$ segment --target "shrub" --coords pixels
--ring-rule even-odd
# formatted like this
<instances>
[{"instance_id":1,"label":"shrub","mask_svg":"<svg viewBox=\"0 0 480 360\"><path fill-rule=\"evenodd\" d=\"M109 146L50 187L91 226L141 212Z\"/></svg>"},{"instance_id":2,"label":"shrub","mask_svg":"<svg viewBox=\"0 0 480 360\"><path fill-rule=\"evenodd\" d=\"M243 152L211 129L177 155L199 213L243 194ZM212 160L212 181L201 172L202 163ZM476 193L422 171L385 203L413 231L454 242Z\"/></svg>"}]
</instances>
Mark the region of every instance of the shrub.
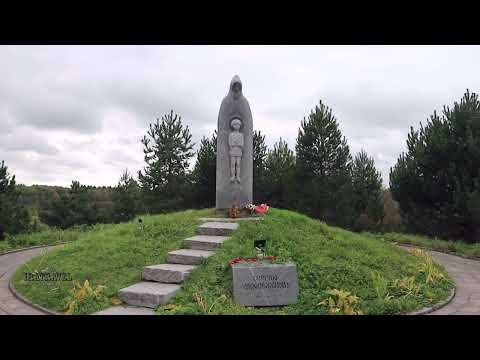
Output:
<instances>
[{"instance_id":1,"label":"shrub","mask_svg":"<svg viewBox=\"0 0 480 360\"><path fill-rule=\"evenodd\" d=\"M333 290L326 291L326 293L332 296L325 300L319 303L318 305L323 305L328 307L328 313L332 315L340 314L343 315L363 315L362 311L356 308L358 306L359 298L356 296L345 290L331 289Z\"/></svg>"}]
</instances>

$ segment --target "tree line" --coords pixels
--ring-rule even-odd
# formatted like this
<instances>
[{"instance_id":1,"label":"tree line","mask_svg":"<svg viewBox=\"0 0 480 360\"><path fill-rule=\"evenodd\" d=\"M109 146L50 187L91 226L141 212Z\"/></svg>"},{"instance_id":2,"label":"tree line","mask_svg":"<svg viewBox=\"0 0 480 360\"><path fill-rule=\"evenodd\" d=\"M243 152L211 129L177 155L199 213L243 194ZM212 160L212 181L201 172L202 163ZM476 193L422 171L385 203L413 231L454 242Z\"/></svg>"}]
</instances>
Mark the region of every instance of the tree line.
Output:
<instances>
[{"instance_id":1,"label":"tree line","mask_svg":"<svg viewBox=\"0 0 480 360\"><path fill-rule=\"evenodd\" d=\"M390 173L390 189L395 199L399 202L402 218L407 231L448 239L462 239L469 242L480 242L480 102L477 94L471 93L468 89L459 102L455 102L452 108L444 106L442 113L434 112L423 126L420 122L420 128L416 130L411 126L407 141L407 151L402 153Z\"/></svg>"},{"instance_id":2,"label":"tree line","mask_svg":"<svg viewBox=\"0 0 480 360\"><path fill-rule=\"evenodd\" d=\"M442 116L436 113L418 130L411 129L407 142L407 152L401 154L390 172L390 189L382 189L382 176L375 166L374 159L364 151L352 155L347 141L340 131L337 119L330 108L321 101L300 123L295 145L292 150L283 138L278 140L270 150L266 145L265 135L256 130L253 137L254 199L256 204L265 202L274 207L292 209L334 225L357 231L405 231L452 239L479 241L480 205L480 125L478 96L468 91L452 109L445 107ZM182 122L181 116L172 111L151 124L142 140L145 166L134 176L125 170L116 187L97 188L85 186L73 181L70 189L57 190L37 216L41 223L66 228L74 225L128 221L137 214L170 212L190 208L215 207L216 149L216 131L209 137L203 137L196 152L189 127ZM0 217L4 232L25 231L28 216L22 209L14 176L9 176L3 163L0 169ZM13 208L4 205L15 200L18 206ZM196 154L196 160L192 170L188 165ZM12 218L18 219L16 229Z\"/></svg>"},{"instance_id":3,"label":"tree line","mask_svg":"<svg viewBox=\"0 0 480 360\"><path fill-rule=\"evenodd\" d=\"M383 205L382 179L374 164L374 160L362 151L352 158L347 142L340 132L337 121L329 108L320 102L306 119L302 121L297 140L295 151L290 150L287 143L282 139L275 143L272 150L267 148L264 135L259 131L253 131L253 197L256 203L267 203L275 207L294 209L333 224L357 230L368 230L372 231L381 229L384 214ZM142 190L144 205L149 213L167 212L188 208L215 207L216 150L216 131L209 137L202 137L193 170L189 172L189 160L195 155L189 127L183 124L180 116L172 111L151 125L142 141L144 148L145 168L138 172L139 185Z\"/></svg>"}]
</instances>

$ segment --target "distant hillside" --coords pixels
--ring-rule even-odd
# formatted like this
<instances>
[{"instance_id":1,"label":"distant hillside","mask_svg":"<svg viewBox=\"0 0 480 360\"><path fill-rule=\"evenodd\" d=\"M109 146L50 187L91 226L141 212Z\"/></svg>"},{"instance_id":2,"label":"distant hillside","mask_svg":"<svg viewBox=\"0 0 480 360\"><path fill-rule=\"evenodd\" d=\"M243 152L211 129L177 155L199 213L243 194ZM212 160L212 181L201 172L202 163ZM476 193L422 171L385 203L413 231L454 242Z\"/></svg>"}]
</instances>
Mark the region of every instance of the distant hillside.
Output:
<instances>
[{"instance_id":1,"label":"distant hillside","mask_svg":"<svg viewBox=\"0 0 480 360\"><path fill-rule=\"evenodd\" d=\"M32 222L38 221L47 223L52 209L52 205L55 200L59 200L63 196L69 196L70 188L60 186L36 185L27 186L27 185L20 184L16 186L21 193L20 198L21 203L27 206L32 218ZM90 186L86 186L89 204L94 208L101 209L110 209L113 205L112 196L113 188L104 186L100 187ZM57 224L49 224L53 226Z\"/></svg>"}]
</instances>

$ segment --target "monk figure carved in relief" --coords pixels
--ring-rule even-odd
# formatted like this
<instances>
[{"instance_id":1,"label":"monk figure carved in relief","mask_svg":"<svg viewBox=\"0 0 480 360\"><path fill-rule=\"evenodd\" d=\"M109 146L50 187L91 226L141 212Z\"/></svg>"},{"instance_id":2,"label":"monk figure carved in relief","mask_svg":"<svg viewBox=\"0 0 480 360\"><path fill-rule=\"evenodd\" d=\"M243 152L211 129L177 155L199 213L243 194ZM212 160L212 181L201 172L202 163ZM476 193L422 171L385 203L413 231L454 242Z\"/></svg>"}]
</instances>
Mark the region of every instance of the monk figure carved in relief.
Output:
<instances>
[{"instance_id":1,"label":"monk figure carved in relief","mask_svg":"<svg viewBox=\"0 0 480 360\"><path fill-rule=\"evenodd\" d=\"M216 192L215 206L217 210L226 210L235 205L242 207L253 202L253 121L250 106L242 91L242 82L236 74L230 82L228 93L223 99L220 106L217 123L216 176L215 180Z\"/></svg>"},{"instance_id":2,"label":"monk figure carved in relief","mask_svg":"<svg viewBox=\"0 0 480 360\"><path fill-rule=\"evenodd\" d=\"M240 175L241 173L241 162L243 153L244 141L244 135L240 131L242 125L242 121L238 118L232 119L230 124L232 131L229 135L228 144L229 144L230 166L230 181L233 182L237 181L239 184L241 181Z\"/></svg>"}]
</instances>

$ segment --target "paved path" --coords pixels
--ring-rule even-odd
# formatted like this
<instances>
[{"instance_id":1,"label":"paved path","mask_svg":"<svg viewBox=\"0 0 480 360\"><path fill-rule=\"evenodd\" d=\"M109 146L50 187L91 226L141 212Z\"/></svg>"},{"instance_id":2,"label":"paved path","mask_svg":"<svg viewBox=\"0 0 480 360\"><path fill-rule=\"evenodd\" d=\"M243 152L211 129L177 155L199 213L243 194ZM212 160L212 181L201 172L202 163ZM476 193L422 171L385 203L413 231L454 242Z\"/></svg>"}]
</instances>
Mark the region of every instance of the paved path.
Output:
<instances>
[{"instance_id":1,"label":"paved path","mask_svg":"<svg viewBox=\"0 0 480 360\"><path fill-rule=\"evenodd\" d=\"M467 259L456 256L435 251L426 250L436 262L442 264L450 276L456 282L456 294L453 300L446 306L429 314L430 315L480 315L480 261L476 260ZM412 247L403 247L407 249Z\"/></svg>"},{"instance_id":2,"label":"paved path","mask_svg":"<svg viewBox=\"0 0 480 360\"><path fill-rule=\"evenodd\" d=\"M46 247L42 248L37 248L13 253L4 255L0 255L0 315L44 315L44 313L32 307L17 299L10 291L8 285L11 277L19 266L28 261L33 257L47 251L52 247Z\"/></svg>"}]
</instances>

